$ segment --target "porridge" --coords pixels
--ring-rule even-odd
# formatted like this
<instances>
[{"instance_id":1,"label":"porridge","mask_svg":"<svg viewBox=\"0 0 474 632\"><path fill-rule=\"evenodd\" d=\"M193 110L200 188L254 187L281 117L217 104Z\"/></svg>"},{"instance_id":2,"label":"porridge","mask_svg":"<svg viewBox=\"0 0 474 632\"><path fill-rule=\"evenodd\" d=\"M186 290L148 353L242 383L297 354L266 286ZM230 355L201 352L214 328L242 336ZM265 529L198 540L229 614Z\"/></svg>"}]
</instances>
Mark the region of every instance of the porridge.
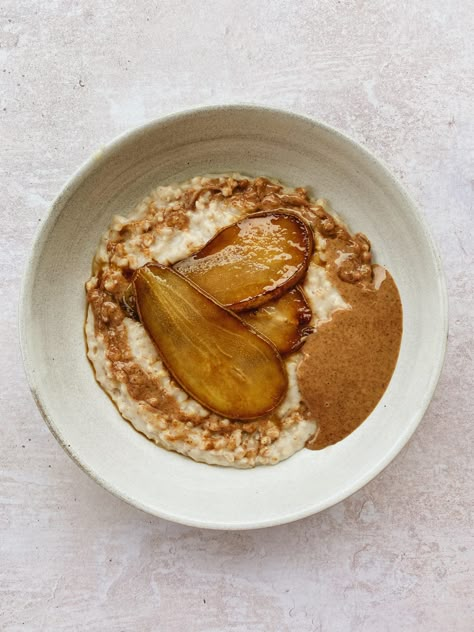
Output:
<instances>
[{"instance_id":1,"label":"porridge","mask_svg":"<svg viewBox=\"0 0 474 632\"><path fill-rule=\"evenodd\" d=\"M86 285L88 305L85 329L88 355L97 380L126 420L157 445L209 464L243 468L277 463L305 447L321 449L346 437L372 412L387 386L396 363L402 330L402 313L398 291L388 271L372 263L369 240L362 234L352 235L323 200L312 200L304 188L289 188L266 178L251 179L235 174L194 178L181 184L157 187L127 217L116 215L101 240L93 262L93 273Z\"/></svg>"}]
</instances>

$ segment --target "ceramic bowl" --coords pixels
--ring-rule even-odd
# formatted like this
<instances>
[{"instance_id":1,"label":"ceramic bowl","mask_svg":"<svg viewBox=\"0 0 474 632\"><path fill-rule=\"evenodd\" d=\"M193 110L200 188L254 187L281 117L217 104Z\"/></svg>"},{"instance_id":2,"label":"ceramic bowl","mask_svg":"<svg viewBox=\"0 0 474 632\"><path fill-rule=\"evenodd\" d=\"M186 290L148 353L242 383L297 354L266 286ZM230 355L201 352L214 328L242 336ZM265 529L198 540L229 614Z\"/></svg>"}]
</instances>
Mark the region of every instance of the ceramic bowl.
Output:
<instances>
[{"instance_id":1,"label":"ceramic bowl","mask_svg":"<svg viewBox=\"0 0 474 632\"><path fill-rule=\"evenodd\" d=\"M21 305L21 339L25 365L33 395L51 431L75 462L103 487L142 510L176 522L210 528L243 529L286 523L320 511L351 495L379 473L405 445L419 423L431 399L443 362L447 329L446 293L439 256L424 222L409 197L384 166L373 155L346 136L322 123L281 111L251 106L225 106L193 110L157 120L125 134L98 152L69 180L40 227L25 274ZM242 470L204 465L157 447L125 422L96 382L86 355L83 328L85 312L84 283L90 275L92 258L100 237L115 213L126 214L156 185L185 180L195 175L229 171L273 176L292 186L308 185L316 196L327 197L354 231L363 231L371 240L376 261L388 267L398 284L404 309L404 330L398 364L385 395L369 418L347 439L318 453L304 449L279 465Z\"/></svg>"}]
</instances>

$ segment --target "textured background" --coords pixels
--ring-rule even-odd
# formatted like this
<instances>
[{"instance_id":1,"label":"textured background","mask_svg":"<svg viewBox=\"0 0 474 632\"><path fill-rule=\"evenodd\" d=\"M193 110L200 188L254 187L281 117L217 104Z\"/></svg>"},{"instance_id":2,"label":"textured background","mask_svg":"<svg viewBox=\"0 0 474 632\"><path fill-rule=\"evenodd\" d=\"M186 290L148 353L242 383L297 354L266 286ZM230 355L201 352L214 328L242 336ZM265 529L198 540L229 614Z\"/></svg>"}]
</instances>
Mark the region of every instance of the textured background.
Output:
<instances>
[{"instance_id":1,"label":"textured background","mask_svg":"<svg viewBox=\"0 0 474 632\"><path fill-rule=\"evenodd\" d=\"M0 264L1 268L0 503L0 630L40 630L245 632L326 631L470 631L474 629L473 458L473 297L472 118L473 86L472 13L466 0L336 0L287 2L101 0L4 0L0 5ZM382 157L405 184L424 212L443 253L451 302L449 347L444 372L431 406L413 440L391 466L356 495L324 513L287 526L242 533L209 532L178 526L142 514L100 489L67 458L43 423L25 384L17 340L17 299L20 279L33 234L61 185L89 154L123 130L157 116L193 105L247 100L277 106L319 118L352 135Z\"/></svg>"}]
</instances>

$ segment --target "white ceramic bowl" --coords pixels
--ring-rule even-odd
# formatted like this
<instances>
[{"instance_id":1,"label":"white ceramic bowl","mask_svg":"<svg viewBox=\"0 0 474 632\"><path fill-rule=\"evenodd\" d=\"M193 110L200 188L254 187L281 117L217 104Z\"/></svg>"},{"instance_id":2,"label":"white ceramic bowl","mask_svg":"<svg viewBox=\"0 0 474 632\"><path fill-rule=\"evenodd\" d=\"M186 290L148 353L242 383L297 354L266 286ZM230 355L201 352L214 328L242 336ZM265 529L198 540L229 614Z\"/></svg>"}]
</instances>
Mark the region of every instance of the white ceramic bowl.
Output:
<instances>
[{"instance_id":1,"label":"white ceramic bowl","mask_svg":"<svg viewBox=\"0 0 474 632\"><path fill-rule=\"evenodd\" d=\"M439 256L424 223L407 194L374 156L344 135L320 123L285 112L251 106L223 106L185 112L156 121L125 134L92 157L70 180L52 207L37 236L25 276L21 304L21 337L24 360L32 392L51 431L70 456L103 487L135 506L157 516L185 524L211 528L238 529L262 527L289 522L324 509L344 499L377 475L405 445L420 421L430 401L442 367L447 331L447 299ZM399 286L404 312L404 331L398 364L386 393L371 416L347 439L320 452L304 450L278 465L245 470L208 466L158 448L125 422L96 382L86 356L83 329L85 310L84 284L90 273L92 258L100 237L115 213L126 213L155 186L189 178L194 175L226 171L271 175L291 185L310 185L316 195L328 198L354 231L362 231L370 237L377 262L387 265Z\"/></svg>"}]
</instances>

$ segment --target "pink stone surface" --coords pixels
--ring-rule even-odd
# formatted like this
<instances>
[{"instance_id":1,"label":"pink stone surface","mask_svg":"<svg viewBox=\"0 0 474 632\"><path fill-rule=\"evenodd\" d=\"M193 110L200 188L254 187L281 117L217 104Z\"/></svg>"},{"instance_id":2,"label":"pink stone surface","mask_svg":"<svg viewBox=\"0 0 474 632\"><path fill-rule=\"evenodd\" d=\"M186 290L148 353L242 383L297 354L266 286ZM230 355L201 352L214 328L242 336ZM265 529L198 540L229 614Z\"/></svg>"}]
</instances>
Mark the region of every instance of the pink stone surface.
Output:
<instances>
[{"instance_id":1,"label":"pink stone surface","mask_svg":"<svg viewBox=\"0 0 474 632\"><path fill-rule=\"evenodd\" d=\"M4 0L0 8L0 257L2 273L0 420L0 631L162 631L231 632L468 631L474 630L473 443L473 201L471 183L473 168L473 14L469 2L353 0L311 2L183 1ZM44 425L27 388L18 347L17 308L20 279L34 232L62 184L87 156L118 133L151 118L198 104L248 101L285 108L322 119L353 136L384 159L419 204L442 250L450 295L450 334L445 369L432 403L415 436L392 465L356 495L326 512L290 525L253 532L210 532L179 526L147 516L103 491L68 459Z\"/></svg>"}]
</instances>

